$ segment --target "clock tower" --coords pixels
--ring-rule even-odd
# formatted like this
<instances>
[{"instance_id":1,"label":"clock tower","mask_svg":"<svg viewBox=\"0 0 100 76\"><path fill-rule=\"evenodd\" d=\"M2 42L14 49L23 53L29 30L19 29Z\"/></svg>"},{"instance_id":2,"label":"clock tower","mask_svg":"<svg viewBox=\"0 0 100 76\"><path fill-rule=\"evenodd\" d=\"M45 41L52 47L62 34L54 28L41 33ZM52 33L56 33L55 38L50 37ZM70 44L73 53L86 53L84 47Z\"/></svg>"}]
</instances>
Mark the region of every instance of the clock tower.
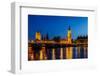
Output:
<instances>
[{"instance_id":1,"label":"clock tower","mask_svg":"<svg viewBox=\"0 0 100 76\"><path fill-rule=\"evenodd\" d=\"M68 44L71 44L72 42L71 34L71 30L70 25L68 29L67 40Z\"/></svg>"}]
</instances>

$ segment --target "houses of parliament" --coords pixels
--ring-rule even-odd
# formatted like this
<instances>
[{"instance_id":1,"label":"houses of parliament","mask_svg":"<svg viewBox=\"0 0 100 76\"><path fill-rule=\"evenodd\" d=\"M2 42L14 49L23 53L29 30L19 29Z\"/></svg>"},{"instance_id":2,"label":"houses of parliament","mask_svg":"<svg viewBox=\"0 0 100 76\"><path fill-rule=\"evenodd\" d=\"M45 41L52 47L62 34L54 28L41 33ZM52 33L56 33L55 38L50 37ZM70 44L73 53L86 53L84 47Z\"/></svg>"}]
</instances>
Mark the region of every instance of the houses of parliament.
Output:
<instances>
[{"instance_id":1,"label":"houses of parliament","mask_svg":"<svg viewBox=\"0 0 100 76\"><path fill-rule=\"evenodd\" d=\"M40 32L36 32L35 36L35 40L29 40L28 45L28 60L48 60L63 59L72 59L76 57L76 58L87 58L87 49L88 41L87 37L78 37L76 41L73 41L72 36L72 34L71 27L69 26L66 37L65 39L61 39L58 37L56 37L53 39L52 40L48 38L48 35L45 37L42 36ZM76 56L74 57L73 47L77 47L76 49L76 53L78 54L74 55ZM84 48L82 49L86 50L81 52L80 46L82 47L86 47Z\"/></svg>"}]
</instances>

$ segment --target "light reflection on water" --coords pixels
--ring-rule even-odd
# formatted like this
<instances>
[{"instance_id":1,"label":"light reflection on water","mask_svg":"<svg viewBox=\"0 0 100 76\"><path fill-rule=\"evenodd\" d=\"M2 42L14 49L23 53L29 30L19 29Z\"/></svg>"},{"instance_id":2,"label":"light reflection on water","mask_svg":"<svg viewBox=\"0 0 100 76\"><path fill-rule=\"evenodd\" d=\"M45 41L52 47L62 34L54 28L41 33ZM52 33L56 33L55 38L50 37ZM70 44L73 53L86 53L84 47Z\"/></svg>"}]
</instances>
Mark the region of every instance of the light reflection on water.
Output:
<instances>
[{"instance_id":1,"label":"light reflection on water","mask_svg":"<svg viewBox=\"0 0 100 76\"><path fill-rule=\"evenodd\" d=\"M72 59L83 58L87 58L88 54L87 51L87 47L69 47L65 48L61 48L51 49L47 49L48 53L47 51L47 58L50 59Z\"/></svg>"},{"instance_id":2,"label":"light reflection on water","mask_svg":"<svg viewBox=\"0 0 100 76\"><path fill-rule=\"evenodd\" d=\"M57 48L48 48L42 47L42 49L37 51L40 51L38 53L34 53L34 59L32 60L49 60L62 59L73 59L86 58L88 57L88 48L86 47L71 47ZM36 51L38 50L34 50L32 51Z\"/></svg>"}]
</instances>

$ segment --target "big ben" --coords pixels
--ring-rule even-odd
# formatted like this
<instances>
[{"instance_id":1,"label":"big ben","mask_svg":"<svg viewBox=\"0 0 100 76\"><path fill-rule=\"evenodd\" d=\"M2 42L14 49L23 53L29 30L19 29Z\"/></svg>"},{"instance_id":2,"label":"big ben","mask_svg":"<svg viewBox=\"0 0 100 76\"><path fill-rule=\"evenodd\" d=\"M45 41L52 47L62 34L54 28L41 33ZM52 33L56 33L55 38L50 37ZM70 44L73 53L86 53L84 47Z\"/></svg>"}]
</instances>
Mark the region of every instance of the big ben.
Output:
<instances>
[{"instance_id":1,"label":"big ben","mask_svg":"<svg viewBox=\"0 0 100 76\"><path fill-rule=\"evenodd\" d=\"M68 29L67 40L68 44L72 44L71 32L71 30L70 25Z\"/></svg>"}]
</instances>

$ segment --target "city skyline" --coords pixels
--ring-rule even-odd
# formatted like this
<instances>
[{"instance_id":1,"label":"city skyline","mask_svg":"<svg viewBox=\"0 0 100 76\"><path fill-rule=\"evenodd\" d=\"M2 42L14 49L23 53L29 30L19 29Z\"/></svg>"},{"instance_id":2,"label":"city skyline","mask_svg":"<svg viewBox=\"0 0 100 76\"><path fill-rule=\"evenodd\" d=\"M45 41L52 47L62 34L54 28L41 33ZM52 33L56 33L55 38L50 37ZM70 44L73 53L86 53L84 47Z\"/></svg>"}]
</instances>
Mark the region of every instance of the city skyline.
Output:
<instances>
[{"instance_id":1,"label":"city skyline","mask_svg":"<svg viewBox=\"0 0 100 76\"><path fill-rule=\"evenodd\" d=\"M43 36L44 35L48 34L49 35L49 39L51 39L56 36L60 36L62 39L67 37L67 33L69 26L71 27L72 35L72 39L75 39L79 36L84 36L88 35L88 17L81 17L67 16L54 16L40 15L28 15L28 39L30 40L34 40L35 38L35 34L36 32L40 32Z\"/></svg>"},{"instance_id":2,"label":"city skyline","mask_svg":"<svg viewBox=\"0 0 100 76\"><path fill-rule=\"evenodd\" d=\"M29 38L28 47L28 59L29 61L34 60L48 60L65 59L79 59L79 58L83 59L88 58L88 17L83 17L61 16L55 16L39 15L28 15L28 40Z\"/></svg>"}]
</instances>

